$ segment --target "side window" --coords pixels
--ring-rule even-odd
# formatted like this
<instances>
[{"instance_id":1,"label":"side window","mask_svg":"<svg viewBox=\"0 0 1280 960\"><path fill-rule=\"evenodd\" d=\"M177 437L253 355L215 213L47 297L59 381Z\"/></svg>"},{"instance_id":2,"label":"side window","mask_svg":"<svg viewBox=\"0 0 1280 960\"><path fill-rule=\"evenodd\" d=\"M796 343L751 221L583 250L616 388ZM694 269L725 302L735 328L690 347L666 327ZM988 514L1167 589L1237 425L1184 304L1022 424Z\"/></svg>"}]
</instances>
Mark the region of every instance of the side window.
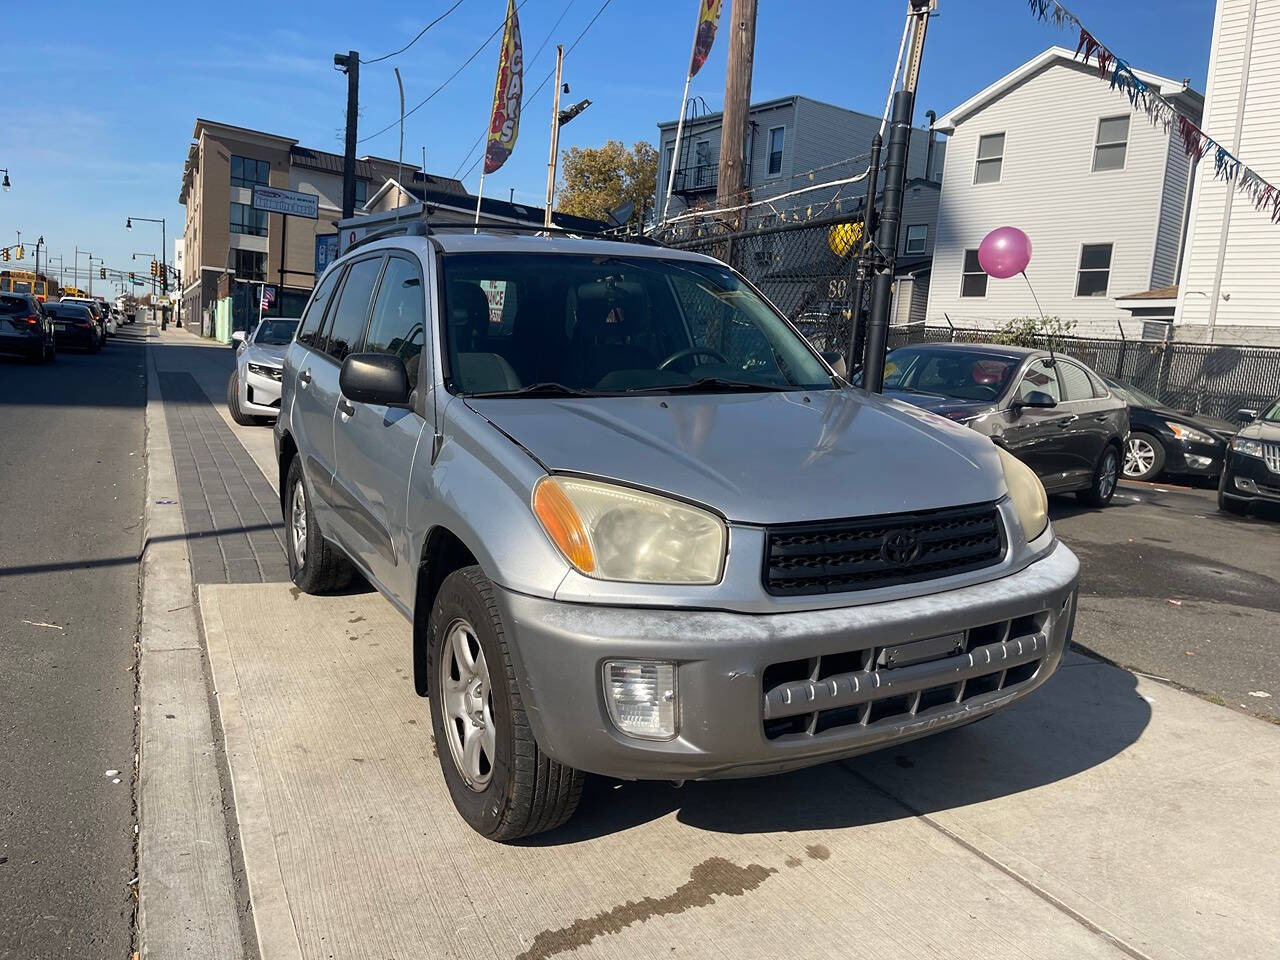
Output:
<instances>
[{"instance_id":1,"label":"side window","mask_svg":"<svg viewBox=\"0 0 1280 960\"><path fill-rule=\"evenodd\" d=\"M299 343L309 346L314 346L328 305L343 269L339 268L330 272L316 291L303 317L297 337Z\"/></svg>"},{"instance_id":2,"label":"side window","mask_svg":"<svg viewBox=\"0 0 1280 960\"><path fill-rule=\"evenodd\" d=\"M1085 370L1071 362L1059 360L1056 365L1058 376L1067 401L1092 399L1095 393L1089 377Z\"/></svg>"},{"instance_id":3,"label":"side window","mask_svg":"<svg viewBox=\"0 0 1280 960\"><path fill-rule=\"evenodd\" d=\"M340 363L351 353L358 351L374 288L384 260L381 256L354 262L349 269L347 278L332 313L332 318L323 351Z\"/></svg>"},{"instance_id":4,"label":"side window","mask_svg":"<svg viewBox=\"0 0 1280 960\"><path fill-rule=\"evenodd\" d=\"M405 363L411 387L417 387L420 366L419 359L424 343L425 304L423 282L417 265L401 257L392 257L388 262L373 308L372 316L364 347L365 351L392 354L400 357Z\"/></svg>"},{"instance_id":5,"label":"side window","mask_svg":"<svg viewBox=\"0 0 1280 960\"><path fill-rule=\"evenodd\" d=\"M1055 367L1051 366L1044 360L1037 360L1032 362L1023 376L1018 388L1019 396L1025 400L1031 392L1046 393L1056 401L1061 402L1063 397Z\"/></svg>"}]
</instances>

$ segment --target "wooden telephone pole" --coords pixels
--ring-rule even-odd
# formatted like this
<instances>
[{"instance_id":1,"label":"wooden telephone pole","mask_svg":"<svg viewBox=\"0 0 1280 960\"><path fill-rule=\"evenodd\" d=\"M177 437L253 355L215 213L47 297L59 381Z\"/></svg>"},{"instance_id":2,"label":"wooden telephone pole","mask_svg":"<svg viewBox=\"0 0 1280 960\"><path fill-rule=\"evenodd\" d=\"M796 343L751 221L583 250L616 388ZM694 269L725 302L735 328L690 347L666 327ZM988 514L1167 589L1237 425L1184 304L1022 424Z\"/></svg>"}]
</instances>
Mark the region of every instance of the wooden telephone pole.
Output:
<instances>
[{"instance_id":1,"label":"wooden telephone pole","mask_svg":"<svg viewBox=\"0 0 1280 960\"><path fill-rule=\"evenodd\" d=\"M750 101L758 0L732 0L729 45L721 135L716 208L724 208L741 204L745 183L745 144ZM721 219L733 227L739 227L743 221L741 210Z\"/></svg>"}]
</instances>

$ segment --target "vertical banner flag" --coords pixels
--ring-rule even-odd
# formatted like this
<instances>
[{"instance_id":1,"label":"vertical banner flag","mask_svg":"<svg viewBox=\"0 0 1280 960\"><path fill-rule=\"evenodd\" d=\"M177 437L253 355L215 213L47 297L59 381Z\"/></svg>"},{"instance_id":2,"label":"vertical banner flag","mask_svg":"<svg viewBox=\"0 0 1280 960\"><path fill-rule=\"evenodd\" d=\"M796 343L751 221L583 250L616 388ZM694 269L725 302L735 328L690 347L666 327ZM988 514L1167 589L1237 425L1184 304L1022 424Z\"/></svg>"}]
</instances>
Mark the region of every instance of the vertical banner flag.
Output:
<instances>
[{"instance_id":1,"label":"vertical banner flag","mask_svg":"<svg viewBox=\"0 0 1280 960\"><path fill-rule=\"evenodd\" d=\"M723 0L700 0L698 26L688 76L691 78L696 75L707 59L715 38Z\"/></svg>"},{"instance_id":2,"label":"vertical banner flag","mask_svg":"<svg viewBox=\"0 0 1280 960\"><path fill-rule=\"evenodd\" d=\"M523 54L515 1L508 0L508 12L501 48L483 170L486 175L497 171L510 156L518 136L523 87Z\"/></svg>"}]
</instances>

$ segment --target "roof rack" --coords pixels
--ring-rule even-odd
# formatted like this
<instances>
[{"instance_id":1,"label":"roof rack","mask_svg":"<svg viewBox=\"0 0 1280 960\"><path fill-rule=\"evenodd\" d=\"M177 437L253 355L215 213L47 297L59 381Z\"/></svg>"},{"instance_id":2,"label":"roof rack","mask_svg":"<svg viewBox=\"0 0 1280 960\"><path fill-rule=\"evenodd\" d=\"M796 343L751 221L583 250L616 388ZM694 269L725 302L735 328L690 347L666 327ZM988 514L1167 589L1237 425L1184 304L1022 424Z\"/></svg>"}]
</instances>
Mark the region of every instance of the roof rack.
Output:
<instances>
[{"instance_id":1,"label":"roof rack","mask_svg":"<svg viewBox=\"0 0 1280 960\"><path fill-rule=\"evenodd\" d=\"M369 233L361 237L349 245L345 252L349 252L359 247L375 241L395 236L427 236L431 232L427 224L421 220L414 219L405 221Z\"/></svg>"},{"instance_id":2,"label":"roof rack","mask_svg":"<svg viewBox=\"0 0 1280 960\"><path fill-rule=\"evenodd\" d=\"M534 235L547 234L622 242L637 243L648 246L664 246L659 240L643 235L621 236L601 231L580 230L553 224L549 227L533 224L481 224L478 229L482 232L526 232ZM429 236L446 231L476 231L476 224L453 223L439 224L433 227L425 220L414 218L387 226L364 235L349 245L344 253L376 241L397 236Z\"/></svg>"}]
</instances>

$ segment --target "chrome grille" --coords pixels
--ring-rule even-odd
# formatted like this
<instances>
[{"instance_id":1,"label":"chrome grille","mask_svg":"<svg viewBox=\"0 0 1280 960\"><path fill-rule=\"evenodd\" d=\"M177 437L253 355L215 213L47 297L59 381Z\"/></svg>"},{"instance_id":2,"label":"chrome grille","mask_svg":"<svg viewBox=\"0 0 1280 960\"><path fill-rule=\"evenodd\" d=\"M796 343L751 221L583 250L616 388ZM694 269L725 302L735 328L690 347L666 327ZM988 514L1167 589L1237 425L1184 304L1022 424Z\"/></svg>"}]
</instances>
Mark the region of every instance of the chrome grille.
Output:
<instances>
[{"instance_id":1,"label":"chrome grille","mask_svg":"<svg viewBox=\"0 0 1280 960\"><path fill-rule=\"evenodd\" d=\"M861 590L939 578L997 564L1004 555L1005 539L997 507L988 503L957 508L773 527L767 530L764 586L771 595L807 595Z\"/></svg>"},{"instance_id":2,"label":"chrome grille","mask_svg":"<svg viewBox=\"0 0 1280 960\"><path fill-rule=\"evenodd\" d=\"M1262 446L1264 457L1266 464L1271 471L1276 473L1280 473L1280 444L1272 443L1263 443Z\"/></svg>"}]
</instances>

